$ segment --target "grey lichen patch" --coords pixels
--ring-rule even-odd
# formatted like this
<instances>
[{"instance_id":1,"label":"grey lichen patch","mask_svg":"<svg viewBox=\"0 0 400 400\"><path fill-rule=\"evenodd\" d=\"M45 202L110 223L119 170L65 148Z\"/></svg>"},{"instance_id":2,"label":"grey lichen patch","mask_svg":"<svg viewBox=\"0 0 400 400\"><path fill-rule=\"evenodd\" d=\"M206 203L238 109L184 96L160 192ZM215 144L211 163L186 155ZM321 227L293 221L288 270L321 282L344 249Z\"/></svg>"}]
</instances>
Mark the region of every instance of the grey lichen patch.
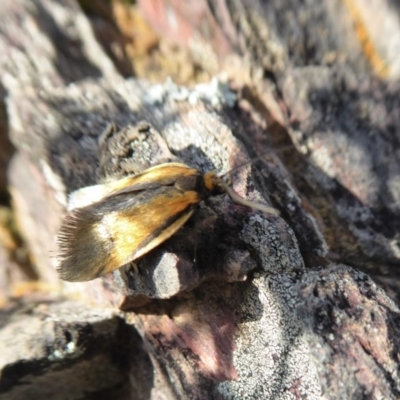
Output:
<instances>
[{"instance_id":1,"label":"grey lichen patch","mask_svg":"<svg viewBox=\"0 0 400 400\"><path fill-rule=\"evenodd\" d=\"M300 398L321 399L320 382L308 344L302 323L295 314L295 294L290 292L290 288L293 284L293 278L287 275L277 275L267 277L263 275L259 278L255 279L245 295L245 301L242 305L240 312L243 321L239 326L234 357L234 364L239 377L237 381L229 381L221 383L218 387L218 391L227 399L294 399Z\"/></svg>"},{"instance_id":2,"label":"grey lichen patch","mask_svg":"<svg viewBox=\"0 0 400 400\"><path fill-rule=\"evenodd\" d=\"M290 227L280 218L272 217L265 218L258 213L249 218L248 222L244 227L240 235L241 239L255 250L260 258L263 270L270 272L285 272L302 269L304 268L304 263L294 234Z\"/></svg>"},{"instance_id":3,"label":"grey lichen patch","mask_svg":"<svg viewBox=\"0 0 400 400\"><path fill-rule=\"evenodd\" d=\"M208 102L214 107L217 107L222 105L230 107L234 106L237 100L237 97L235 93L231 91L229 85L215 77L208 83L200 84L196 85L194 89L190 95L188 99L189 103L196 104L200 100Z\"/></svg>"},{"instance_id":4,"label":"grey lichen patch","mask_svg":"<svg viewBox=\"0 0 400 400\"><path fill-rule=\"evenodd\" d=\"M216 108L223 106L233 107L237 100L236 94L230 89L229 85L215 77L209 82L196 85L193 89L177 85L169 78L164 84L154 85L146 92L144 99L145 103L152 105L162 104L169 99L176 101L188 102L190 104L194 105L201 101L209 104Z\"/></svg>"}]
</instances>

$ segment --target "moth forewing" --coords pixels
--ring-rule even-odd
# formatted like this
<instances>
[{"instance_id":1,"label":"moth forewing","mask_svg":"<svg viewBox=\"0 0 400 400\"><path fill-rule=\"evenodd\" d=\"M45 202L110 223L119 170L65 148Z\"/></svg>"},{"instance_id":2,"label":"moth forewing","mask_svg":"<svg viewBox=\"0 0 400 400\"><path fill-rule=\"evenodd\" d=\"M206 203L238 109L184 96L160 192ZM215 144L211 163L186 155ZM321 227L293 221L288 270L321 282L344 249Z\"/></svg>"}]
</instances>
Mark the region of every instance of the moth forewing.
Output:
<instances>
[{"instance_id":1,"label":"moth forewing","mask_svg":"<svg viewBox=\"0 0 400 400\"><path fill-rule=\"evenodd\" d=\"M116 189L111 186L106 184L100 185L95 185L82 188L75 191L70 194L68 200L68 210L73 211L74 209L83 208L91 205L100 201L109 195Z\"/></svg>"},{"instance_id":2,"label":"moth forewing","mask_svg":"<svg viewBox=\"0 0 400 400\"><path fill-rule=\"evenodd\" d=\"M102 184L95 185L82 188L75 191L70 194L68 200L68 210L73 210L77 208L82 208L98 202L110 196L125 192L132 192L145 190L152 186L162 186L168 184L178 177L198 175L201 174L196 170L180 163L164 163L150 168L136 175L127 177L114 181Z\"/></svg>"},{"instance_id":3,"label":"moth forewing","mask_svg":"<svg viewBox=\"0 0 400 400\"><path fill-rule=\"evenodd\" d=\"M58 270L61 279L69 281L84 281L96 278L106 268L107 264L111 262L111 247L106 243L99 241L96 233L99 222L99 217L92 213L93 207L89 206L84 208L73 210L64 220L59 233L57 242L59 247L58 258Z\"/></svg>"},{"instance_id":4,"label":"moth forewing","mask_svg":"<svg viewBox=\"0 0 400 400\"><path fill-rule=\"evenodd\" d=\"M168 226L163 230L156 236L146 245L137 251L133 260L132 261L144 255L161 244L169 238L181 228L188 220L193 214L193 210L189 210L185 213L169 226Z\"/></svg>"},{"instance_id":5,"label":"moth forewing","mask_svg":"<svg viewBox=\"0 0 400 400\"><path fill-rule=\"evenodd\" d=\"M73 208L63 222L58 239L59 249L59 264L58 268L61 278L68 281L80 281L89 280L119 268L139 258L172 236L192 215L193 209L205 196L201 172L182 164L170 163L151 168L136 176L125 178L106 185L96 185L94 199L103 191L105 197L92 203L87 194L81 198L85 207ZM91 187L79 190L89 192Z\"/></svg>"}]
</instances>

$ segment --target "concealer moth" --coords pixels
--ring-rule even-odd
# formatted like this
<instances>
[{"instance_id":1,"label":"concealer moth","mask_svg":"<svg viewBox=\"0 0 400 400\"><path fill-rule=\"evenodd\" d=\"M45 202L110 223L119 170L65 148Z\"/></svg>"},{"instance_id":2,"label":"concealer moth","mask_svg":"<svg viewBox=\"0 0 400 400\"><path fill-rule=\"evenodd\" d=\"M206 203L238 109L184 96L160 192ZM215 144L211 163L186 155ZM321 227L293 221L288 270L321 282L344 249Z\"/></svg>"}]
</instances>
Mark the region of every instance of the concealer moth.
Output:
<instances>
[{"instance_id":1,"label":"concealer moth","mask_svg":"<svg viewBox=\"0 0 400 400\"><path fill-rule=\"evenodd\" d=\"M203 173L184 164L178 163L165 163L150 168L138 174L109 183L82 188L72 193L69 199L69 212L62 224L57 240L59 249L58 256L58 271L61 279L68 281L88 281L120 268L138 259L168 239L182 227L192 215L199 203L211 196L226 193L237 203L271 214L278 214L277 210L268 206L243 199L219 176L214 172Z\"/></svg>"}]
</instances>

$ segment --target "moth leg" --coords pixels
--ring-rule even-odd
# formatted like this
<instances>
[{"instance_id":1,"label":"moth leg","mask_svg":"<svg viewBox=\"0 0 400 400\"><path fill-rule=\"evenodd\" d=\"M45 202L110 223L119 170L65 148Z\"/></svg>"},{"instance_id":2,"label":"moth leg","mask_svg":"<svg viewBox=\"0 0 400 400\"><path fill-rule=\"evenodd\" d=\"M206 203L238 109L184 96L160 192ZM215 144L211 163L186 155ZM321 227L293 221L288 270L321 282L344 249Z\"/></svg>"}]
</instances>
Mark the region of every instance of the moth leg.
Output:
<instances>
[{"instance_id":1,"label":"moth leg","mask_svg":"<svg viewBox=\"0 0 400 400\"><path fill-rule=\"evenodd\" d=\"M140 273L139 268L137 264L138 263L132 262L128 264L126 264L127 269L133 270L134 274L138 275Z\"/></svg>"}]
</instances>

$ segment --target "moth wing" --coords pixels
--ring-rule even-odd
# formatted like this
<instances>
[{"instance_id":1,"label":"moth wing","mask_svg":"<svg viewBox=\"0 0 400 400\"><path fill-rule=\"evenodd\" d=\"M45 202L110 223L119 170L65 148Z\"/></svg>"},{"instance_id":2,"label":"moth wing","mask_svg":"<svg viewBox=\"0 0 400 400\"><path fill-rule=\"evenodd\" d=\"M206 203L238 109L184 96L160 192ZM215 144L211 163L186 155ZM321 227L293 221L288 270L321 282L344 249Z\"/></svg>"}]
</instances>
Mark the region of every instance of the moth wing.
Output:
<instances>
[{"instance_id":1,"label":"moth wing","mask_svg":"<svg viewBox=\"0 0 400 400\"><path fill-rule=\"evenodd\" d=\"M96 203L106 198L124 193L129 193L162 187L169 184L174 181L177 177L185 175L193 175L199 172L185 164L177 163L164 163L146 170L136 175L126 177L112 182L85 187L77 190L71 193L68 200L68 210L70 211L79 208L83 208Z\"/></svg>"},{"instance_id":2,"label":"moth wing","mask_svg":"<svg viewBox=\"0 0 400 400\"><path fill-rule=\"evenodd\" d=\"M68 210L71 211L78 208L83 208L91 205L101 201L112 195L117 192L120 188L129 187L131 192L137 190L135 187L135 176L130 176L119 180L108 183L95 185L82 188L75 191L70 194L68 200Z\"/></svg>"},{"instance_id":3,"label":"moth wing","mask_svg":"<svg viewBox=\"0 0 400 400\"><path fill-rule=\"evenodd\" d=\"M100 201L105 197L109 195L111 192L110 188L106 185L96 185L92 186L86 187L76 190L69 195L68 202L68 210L71 211L77 208L83 208Z\"/></svg>"},{"instance_id":4,"label":"moth wing","mask_svg":"<svg viewBox=\"0 0 400 400\"><path fill-rule=\"evenodd\" d=\"M81 281L90 280L121 267L145 254L169 238L189 219L193 212L193 205L198 204L200 200L198 193L194 191L181 192L173 187L161 187L156 189L141 192L135 196L130 193L124 193L110 197L85 207L74 209L65 219L58 238L59 250L59 265L58 270L62 279L69 281Z\"/></svg>"},{"instance_id":5,"label":"moth wing","mask_svg":"<svg viewBox=\"0 0 400 400\"><path fill-rule=\"evenodd\" d=\"M129 255L127 259L125 259L123 265L127 264L139 258L158 246L168 239L182 227L188 220L193 214L193 210L191 209L181 214L181 215L178 219L167 226L156 235L152 236L148 243L142 242L137 251Z\"/></svg>"}]
</instances>

